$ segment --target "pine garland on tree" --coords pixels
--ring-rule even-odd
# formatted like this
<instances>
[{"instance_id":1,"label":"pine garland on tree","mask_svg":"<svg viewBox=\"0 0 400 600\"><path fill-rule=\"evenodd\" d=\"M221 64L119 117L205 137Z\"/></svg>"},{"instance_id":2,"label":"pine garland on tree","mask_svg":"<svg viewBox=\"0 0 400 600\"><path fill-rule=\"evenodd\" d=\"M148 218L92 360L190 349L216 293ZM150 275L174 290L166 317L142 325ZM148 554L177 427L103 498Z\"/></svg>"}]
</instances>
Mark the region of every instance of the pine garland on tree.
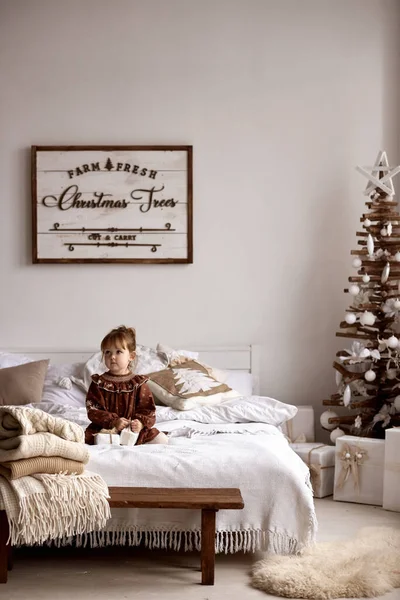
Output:
<instances>
[{"instance_id":1,"label":"pine garland on tree","mask_svg":"<svg viewBox=\"0 0 400 600\"><path fill-rule=\"evenodd\" d=\"M385 152L380 152L374 166L369 168L356 167L369 180L365 192L369 199L366 204L368 210L360 219L365 231L357 232L359 249L350 251L354 258L352 264L358 274L348 278L350 286L344 291L353 297L337 336L355 340L346 348L339 351L333 365L336 372L337 392L328 400L323 400L323 405L343 407L340 415L330 409L321 414L321 423L324 429L330 430L332 441L344 433L359 436L384 438L386 428L400 425L400 214L396 211L397 202L393 201L394 192L392 177L400 171L400 166L393 168L389 166Z\"/></svg>"}]
</instances>

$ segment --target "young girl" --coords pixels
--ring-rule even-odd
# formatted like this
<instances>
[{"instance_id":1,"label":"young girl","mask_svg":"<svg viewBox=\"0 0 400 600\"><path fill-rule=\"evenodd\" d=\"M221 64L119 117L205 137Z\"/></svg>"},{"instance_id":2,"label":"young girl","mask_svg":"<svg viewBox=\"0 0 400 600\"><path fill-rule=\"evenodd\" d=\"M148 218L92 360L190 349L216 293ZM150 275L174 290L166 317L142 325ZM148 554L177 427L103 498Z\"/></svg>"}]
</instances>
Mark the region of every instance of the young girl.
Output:
<instances>
[{"instance_id":1,"label":"young girl","mask_svg":"<svg viewBox=\"0 0 400 600\"><path fill-rule=\"evenodd\" d=\"M89 388L86 399L86 406L88 417L91 422L85 432L85 440L87 444L94 444L94 435L102 429L110 429L114 428L119 432L129 426L133 432L140 433L135 445L149 443L168 443L168 437L153 427L155 420L155 404L145 376L135 375L130 369L130 363L134 360L136 353L136 334L134 329L121 326L110 331L101 342L101 350L108 371L101 375L96 374L92 376L92 382Z\"/></svg>"}]
</instances>

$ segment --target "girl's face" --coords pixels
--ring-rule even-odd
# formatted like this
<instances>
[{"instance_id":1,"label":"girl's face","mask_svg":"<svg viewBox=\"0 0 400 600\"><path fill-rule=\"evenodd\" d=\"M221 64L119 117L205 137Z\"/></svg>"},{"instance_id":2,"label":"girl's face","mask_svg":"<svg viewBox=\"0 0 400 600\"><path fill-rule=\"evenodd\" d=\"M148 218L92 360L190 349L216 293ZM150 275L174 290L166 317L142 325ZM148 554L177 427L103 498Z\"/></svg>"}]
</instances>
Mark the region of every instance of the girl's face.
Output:
<instances>
[{"instance_id":1,"label":"girl's face","mask_svg":"<svg viewBox=\"0 0 400 600\"><path fill-rule=\"evenodd\" d=\"M116 344L112 344L104 350L104 360L107 367L110 372L114 375L124 375L130 373L129 365L130 361L134 359L135 355L135 352L131 352L125 347Z\"/></svg>"}]
</instances>

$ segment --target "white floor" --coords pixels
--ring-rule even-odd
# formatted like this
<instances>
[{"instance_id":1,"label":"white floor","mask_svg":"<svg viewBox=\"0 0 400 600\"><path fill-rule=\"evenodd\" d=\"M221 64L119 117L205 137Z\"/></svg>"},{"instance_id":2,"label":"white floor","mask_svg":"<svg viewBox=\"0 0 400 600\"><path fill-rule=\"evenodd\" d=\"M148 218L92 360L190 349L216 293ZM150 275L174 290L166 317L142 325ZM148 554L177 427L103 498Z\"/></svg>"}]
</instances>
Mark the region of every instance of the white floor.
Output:
<instances>
[{"instance_id":1,"label":"white floor","mask_svg":"<svg viewBox=\"0 0 400 600\"><path fill-rule=\"evenodd\" d=\"M46 600L50 599L65 600L111 600L133 599L192 600L219 600L226 597L230 600L276 598L249 587L249 571L252 564L261 557L247 554L227 555L218 555L216 559L216 584L211 587L200 585L199 558L198 554L185 554L129 548L106 548L89 551L67 551L63 549L33 549L16 552L14 568L9 574L9 582L5 585L0 585L0 599L5 600ZM330 541L351 536L360 528L367 525L400 527L400 513L387 512L378 507L335 502L330 498L320 500L316 499L316 507L319 523L318 541ZM384 596L384 600L400 600L400 589Z\"/></svg>"}]
</instances>

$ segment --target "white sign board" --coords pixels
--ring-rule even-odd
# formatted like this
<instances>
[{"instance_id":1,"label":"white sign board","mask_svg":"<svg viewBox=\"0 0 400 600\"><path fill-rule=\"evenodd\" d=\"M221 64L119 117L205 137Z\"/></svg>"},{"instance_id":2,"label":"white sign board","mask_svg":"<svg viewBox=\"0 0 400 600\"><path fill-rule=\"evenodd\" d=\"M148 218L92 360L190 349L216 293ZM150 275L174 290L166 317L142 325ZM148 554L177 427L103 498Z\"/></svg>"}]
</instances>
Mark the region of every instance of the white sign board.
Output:
<instances>
[{"instance_id":1,"label":"white sign board","mask_svg":"<svg viewBox=\"0 0 400 600\"><path fill-rule=\"evenodd\" d=\"M192 263L192 146L32 146L32 155L33 263L103 262L134 263Z\"/></svg>"}]
</instances>

